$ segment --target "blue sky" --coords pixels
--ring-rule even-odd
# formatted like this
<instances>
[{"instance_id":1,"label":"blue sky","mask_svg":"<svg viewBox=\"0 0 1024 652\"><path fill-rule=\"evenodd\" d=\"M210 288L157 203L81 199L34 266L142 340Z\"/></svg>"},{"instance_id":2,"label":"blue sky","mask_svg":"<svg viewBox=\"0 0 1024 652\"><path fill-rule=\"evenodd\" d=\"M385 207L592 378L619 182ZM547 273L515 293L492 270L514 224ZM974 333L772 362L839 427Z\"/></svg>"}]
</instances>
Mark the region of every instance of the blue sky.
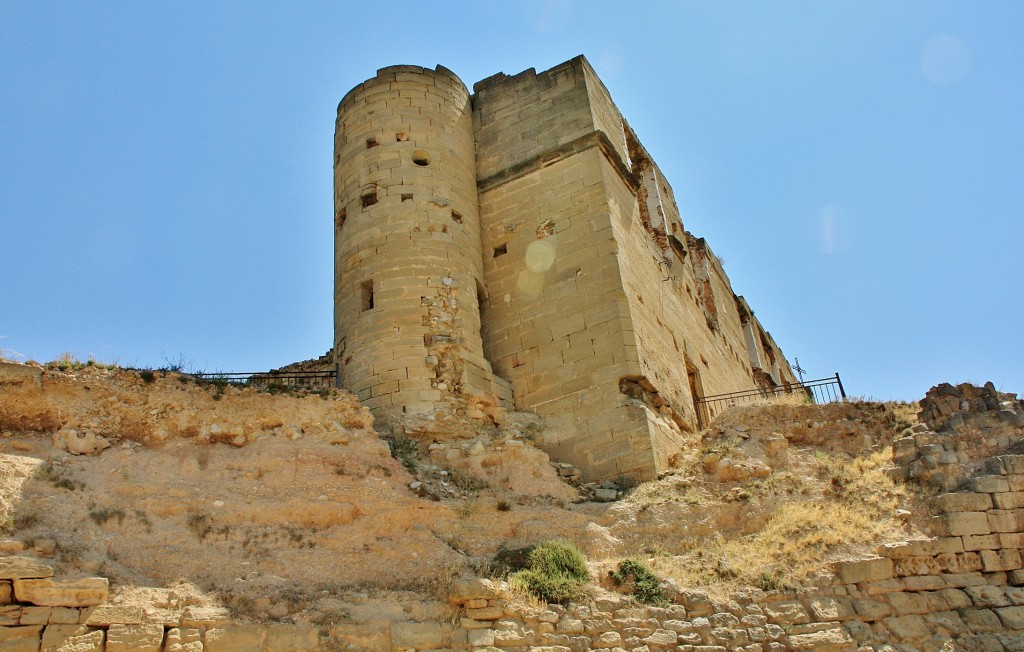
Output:
<instances>
[{"instance_id":1,"label":"blue sky","mask_svg":"<svg viewBox=\"0 0 1024 652\"><path fill-rule=\"evenodd\" d=\"M818 378L839 370L851 395L916 400L935 383L992 380L1004 391L1024 391L1021 348L1024 146L1024 2L694 2L636 3L539 0L516 3L17 2L0 0L0 345L8 356L49 360L64 352L140 367L184 359L195 369L256 371L323 354L332 343L332 138L337 104L346 91L389 64L445 65L470 85L495 73L550 68L582 52L595 66L622 112L672 183L687 229L706 238L724 261L736 292L745 296L787 355Z\"/></svg>"}]
</instances>

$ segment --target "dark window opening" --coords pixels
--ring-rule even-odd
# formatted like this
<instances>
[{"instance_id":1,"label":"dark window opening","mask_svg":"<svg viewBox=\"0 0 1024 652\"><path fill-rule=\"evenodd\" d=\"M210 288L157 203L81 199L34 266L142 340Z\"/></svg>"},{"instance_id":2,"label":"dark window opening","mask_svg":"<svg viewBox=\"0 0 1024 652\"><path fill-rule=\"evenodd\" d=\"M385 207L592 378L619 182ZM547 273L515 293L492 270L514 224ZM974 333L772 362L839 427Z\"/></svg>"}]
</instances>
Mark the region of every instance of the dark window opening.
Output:
<instances>
[{"instance_id":1,"label":"dark window opening","mask_svg":"<svg viewBox=\"0 0 1024 652\"><path fill-rule=\"evenodd\" d=\"M493 253L493 257L496 258L503 255L507 254L507 243L494 247Z\"/></svg>"},{"instance_id":2,"label":"dark window opening","mask_svg":"<svg viewBox=\"0 0 1024 652\"><path fill-rule=\"evenodd\" d=\"M452 209L451 214L452 220L457 223L462 224L463 218L462 214Z\"/></svg>"},{"instance_id":3,"label":"dark window opening","mask_svg":"<svg viewBox=\"0 0 1024 652\"><path fill-rule=\"evenodd\" d=\"M371 206L377 203L378 200L376 190L361 196L361 204L363 208Z\"/></svg>"},{"instance_id":4,"label":"dark window opening","mask_svg":"<svg viewBox=\"0 0 1024 652\"><path fill-rule=\"evenodd\" d=\"M374 299L374 289L372 280L368 280L361 283L361 310L364 311L372 310L375 306Z\"/></svg>"},{"instance_id":5,"label":"dark window opening","mask_svg":"<svg viewBox=\"0 0 1024 652\"><path fill-rule=\"evenodd\" d=\"M413 194L411 193L405 193L401 194L401 200L402 202L411 201L413 200Z\"/></svg>"},{"instance_id":6,"label":"dark window opening","mask_svg":"<svg viewBox=\"0 0 1024 652\"><path fill-rule=\"evenodd\" d=\"M412 155L412 159L413 163L419 166L428 166L430 162L430 158L428 153L423 150L415 150Z\"/></svg>"},{"instance_id":7,"label":"dark window opening","mask_svg":"<svg viewBox=\"0 0 1024 652\"><path fill-rule=\"evenodd\" d=\"M367 149L369 149L375 147L379 145L379 143L376 138L371 137L366 139L366 145Z\"/></svg>"}]
</instances>

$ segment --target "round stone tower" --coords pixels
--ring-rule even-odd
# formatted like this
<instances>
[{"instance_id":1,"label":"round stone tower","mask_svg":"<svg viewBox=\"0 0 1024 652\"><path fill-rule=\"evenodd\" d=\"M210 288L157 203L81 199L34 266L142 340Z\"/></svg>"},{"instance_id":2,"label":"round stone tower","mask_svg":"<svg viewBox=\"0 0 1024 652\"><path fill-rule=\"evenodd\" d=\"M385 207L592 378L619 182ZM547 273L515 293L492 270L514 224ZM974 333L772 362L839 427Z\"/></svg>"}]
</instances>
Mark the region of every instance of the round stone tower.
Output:
<instances>
[{"instance_id":1,"label":"round stone tower","mask_svg":"<svg viewBox=\"0 0 1024 652\"><path fill-rule=\"evenodd\" d=\"M351 90L339 104L335 140L335 357L341 364L342 383L376 414L434 411L446 398L467 393L510 399L508 383L495 378L483 353L480 332L480 302L485 300L475 167L475 145L468 88L451 72L440 66L433 70L412 66L394 66L379 70L376 76Z\"/></svg>"}]
</instances>

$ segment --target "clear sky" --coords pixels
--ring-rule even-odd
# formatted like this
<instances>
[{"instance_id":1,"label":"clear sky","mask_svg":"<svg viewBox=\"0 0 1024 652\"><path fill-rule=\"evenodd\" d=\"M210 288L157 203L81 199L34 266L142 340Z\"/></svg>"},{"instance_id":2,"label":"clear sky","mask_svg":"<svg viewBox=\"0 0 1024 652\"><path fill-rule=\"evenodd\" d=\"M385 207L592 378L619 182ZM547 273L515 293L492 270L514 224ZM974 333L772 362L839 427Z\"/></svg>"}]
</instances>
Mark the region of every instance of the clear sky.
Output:
<instances>
[{"instance_id":1,"label":"clear sky","mask_svg":"<svg viewBox=\"0 0 1024 652\"><path fill-rule=\"evenodd\" d=\"M687 230L707 238L733 282L786 353L816 378L840 372L851 395L916 400L934 383L991 380L1003 391L1024 392L1022 343L1024 254L1024 1L607 2L548 0L517 2L0 2L0 345L9 358L49 360L66 351L126 365L153 366L183 360L197 370L257 371L324 354L332 342L332 147L337 103L348 90L390 64L445 65L471 84L493 74L547 69L581 53L589 57L620 109L673 185Z\"/></svg>"}]
</instances>

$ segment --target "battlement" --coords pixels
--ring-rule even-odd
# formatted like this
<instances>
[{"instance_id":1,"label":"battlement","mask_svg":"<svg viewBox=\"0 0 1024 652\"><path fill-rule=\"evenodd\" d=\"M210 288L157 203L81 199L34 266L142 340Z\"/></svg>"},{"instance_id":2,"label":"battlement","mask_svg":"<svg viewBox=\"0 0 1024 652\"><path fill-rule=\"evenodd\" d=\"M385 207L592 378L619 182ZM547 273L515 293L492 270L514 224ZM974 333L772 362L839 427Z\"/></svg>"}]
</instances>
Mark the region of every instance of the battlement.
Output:
<instances>
[{"instance_id":1,"label":"battlement","mask_svg":"<svg viewBox=\"0 0 1024 652\"><path fill-rule=\"evenodd\" d=\"M626 475L647 479L666 467L683 445L683 433L696 427L699 396L795 381L782 353L741 297L735 295L720 262L703 240L686 231L671 186L620 113L587 59L579 56L543 72L528 69L513 76L499 73L474 84L472 93L449 69L391 65L347 94L339 106L335 146L335 359L341 364L342 383L378 415L443 410L450 399L471 395L544 416L554 434L544 445L554 457L580 466L589 480Z\"/></svg>"}]
</instances>

